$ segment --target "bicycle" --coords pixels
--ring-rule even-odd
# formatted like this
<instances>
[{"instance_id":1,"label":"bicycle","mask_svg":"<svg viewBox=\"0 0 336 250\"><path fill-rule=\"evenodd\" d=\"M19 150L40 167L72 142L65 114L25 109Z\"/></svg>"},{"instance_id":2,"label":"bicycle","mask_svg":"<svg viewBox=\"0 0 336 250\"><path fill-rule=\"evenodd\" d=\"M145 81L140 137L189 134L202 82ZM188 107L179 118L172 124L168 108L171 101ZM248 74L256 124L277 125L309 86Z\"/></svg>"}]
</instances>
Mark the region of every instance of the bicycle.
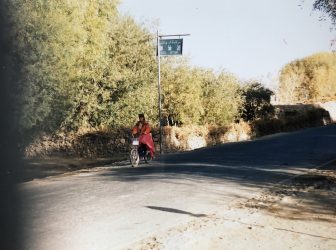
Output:
<instances>
[{"instance_id":1,"label":"bicycle","mask_svg":"<svg viewBox=\"0 0 336 250\"><path fill-rule=\"evenodd\" d=\"M140 138L132 138L132 147L130 153L130 160L132 167L137 167L142 157L146 164L147 163L151 160L151 156L149 151L144 144L140 144L139 139Z\"/></svg>"}]
</instances>

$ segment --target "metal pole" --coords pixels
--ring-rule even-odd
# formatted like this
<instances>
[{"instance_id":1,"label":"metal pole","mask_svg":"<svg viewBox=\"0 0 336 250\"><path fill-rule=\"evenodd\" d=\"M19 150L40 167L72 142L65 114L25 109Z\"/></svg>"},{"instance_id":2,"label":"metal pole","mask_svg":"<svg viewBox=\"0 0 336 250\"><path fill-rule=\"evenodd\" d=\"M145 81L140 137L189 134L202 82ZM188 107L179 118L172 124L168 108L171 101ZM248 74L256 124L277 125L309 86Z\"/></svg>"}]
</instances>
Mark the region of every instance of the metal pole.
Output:
<instances>
[{"instance_id":1,"label":"metal pole","mask_svg":"<svg viewBox=\"0 0 336 250\"><path fill-rule=\"evenodd\" d=\"M171 34L169 35L160 35L160 37L177 37L186 36L190 36L190 34Z\"/></svg>"},{"instance_id":2,"label":"metal pole","mask_svg":"<svg viewBox=\"0 0 336 250\"><path fill-rule=\"evenodd\" d=\"M160 74L160 39L159 32L157 29L157 48L158 66L158 96L159 114L159 124L160 142L160 156L162 153L162 131L161 114L161 92L160 79L161 81Z\"/></svg>"},{"instance_id":3,"label":"metal pole","mask_svg":"<svg viewBox=\"0 0 336 250\"><path fill-rule=\"evenodd\" d=\"M160 83L161 79L160 74L160 38L163 37L168 37L177 36L179 37L184 36L188 36L191 34L185 34L167 35L159 35L159 31L157 29L157 47L158 73L158 97L159 115L159 124L160 142L160 156L162 153L162 144L163 140L162 131L161 112L161 88Z\"/></svg>"}]
</instances>

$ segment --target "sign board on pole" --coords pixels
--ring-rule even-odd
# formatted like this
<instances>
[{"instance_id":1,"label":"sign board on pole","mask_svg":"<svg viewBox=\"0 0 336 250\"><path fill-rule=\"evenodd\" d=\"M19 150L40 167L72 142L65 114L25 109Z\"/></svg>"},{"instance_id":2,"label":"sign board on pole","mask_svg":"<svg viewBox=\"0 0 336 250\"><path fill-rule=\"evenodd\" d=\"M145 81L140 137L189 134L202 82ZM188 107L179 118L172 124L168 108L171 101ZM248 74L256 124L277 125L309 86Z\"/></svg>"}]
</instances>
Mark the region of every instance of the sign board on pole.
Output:
<instances>
[{"instance_id":1,"label":"sign board on pole","mask_svg":"<svg viewBox=\"0 0 336 250\"><path fill-rule=\"evenodd\" d=\"M160 54L161 56L178 55L182 55L183 41L183 39L161 39L160 42Z\"/></svg>"}]
</instances>

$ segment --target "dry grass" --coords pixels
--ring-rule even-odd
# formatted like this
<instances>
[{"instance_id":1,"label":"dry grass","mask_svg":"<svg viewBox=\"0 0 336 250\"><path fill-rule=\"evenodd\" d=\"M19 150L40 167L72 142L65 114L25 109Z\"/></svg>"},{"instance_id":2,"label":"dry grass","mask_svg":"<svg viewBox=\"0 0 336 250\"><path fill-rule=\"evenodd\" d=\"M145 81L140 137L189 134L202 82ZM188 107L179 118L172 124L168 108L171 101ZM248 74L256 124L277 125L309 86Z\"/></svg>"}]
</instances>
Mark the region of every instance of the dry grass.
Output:
<instances>
[{"instance_id":1,"label":"dry grass","mask_svg":"<svg viewBox=\"0 0 336 250\"><path fill-rule=\"evenodd\" d=\"M239 123L235 123L228 126L196 126L174 127L166 127L164 130L164 140L165 151L168 152L183 151L190 150L202 147L214 145L223 143L228 142L247 140L251 138L252 133L251 126L247 123L242 121Z\"/></svg>"}]
</instances>

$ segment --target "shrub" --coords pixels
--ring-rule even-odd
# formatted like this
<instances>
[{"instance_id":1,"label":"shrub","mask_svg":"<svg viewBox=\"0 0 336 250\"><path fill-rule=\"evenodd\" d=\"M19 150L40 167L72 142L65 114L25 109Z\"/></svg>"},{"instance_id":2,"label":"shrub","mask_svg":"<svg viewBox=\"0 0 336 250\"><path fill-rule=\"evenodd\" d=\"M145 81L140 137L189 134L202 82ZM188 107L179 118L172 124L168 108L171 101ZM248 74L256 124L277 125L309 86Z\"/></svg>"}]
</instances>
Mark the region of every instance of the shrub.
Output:
<instances>
[{"instance_id":1,"label":"shrub","mask_svg":"<svg viewBox=\"0 0 336 250\"><path fill-rule=\"evenodd\" d=\"M274 107L270 104L271 95L273 95L272 91L262 86L260 83L254 82L255 83L250 83L243 87L242 91L242 95L244 99L244 102L242 114L242 118L246 121L251 121L257 119L266 119L274 115Z\"/></svg>"}]
</instances>

